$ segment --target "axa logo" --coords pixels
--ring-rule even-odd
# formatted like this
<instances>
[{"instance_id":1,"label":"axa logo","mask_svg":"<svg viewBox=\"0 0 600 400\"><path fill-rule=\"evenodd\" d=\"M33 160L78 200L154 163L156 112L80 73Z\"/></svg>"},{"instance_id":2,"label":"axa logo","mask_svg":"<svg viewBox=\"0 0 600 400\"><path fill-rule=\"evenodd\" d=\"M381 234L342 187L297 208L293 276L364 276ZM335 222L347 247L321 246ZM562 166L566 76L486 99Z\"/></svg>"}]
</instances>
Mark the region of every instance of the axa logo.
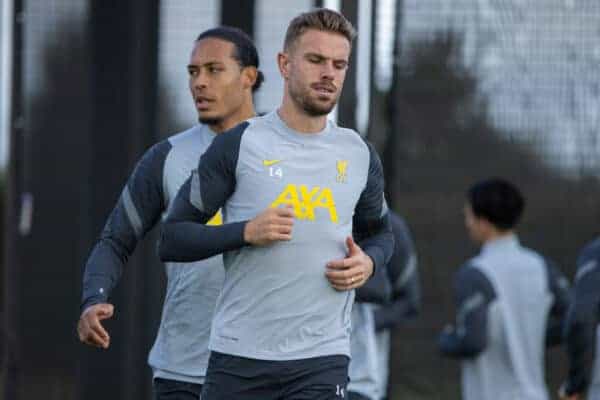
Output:
<instances>
[{"instance_id":1,"label":"axa logo","mask_svg":"<svg viewBox=\"0 0 600 400\"><path fill-rule=\"evenodd\" d=\"M338 223L338 216L335 202L333 194L330 188L317 186L313 187L309 187L305 185L288 184L271 205L271 207L277 207L281 205L289 205L293 206L294 212L297 219L315 221L315 210L319 208L327 210L329 215L329 219L334 223Z\"/></svg>"}]
</instances>

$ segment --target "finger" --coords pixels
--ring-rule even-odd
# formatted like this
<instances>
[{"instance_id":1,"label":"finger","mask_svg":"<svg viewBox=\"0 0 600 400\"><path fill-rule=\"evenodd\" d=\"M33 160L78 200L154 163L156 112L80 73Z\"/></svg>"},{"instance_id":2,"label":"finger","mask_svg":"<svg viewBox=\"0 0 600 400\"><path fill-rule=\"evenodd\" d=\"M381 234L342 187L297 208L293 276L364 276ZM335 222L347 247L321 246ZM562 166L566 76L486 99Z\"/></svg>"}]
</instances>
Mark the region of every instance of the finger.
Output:
<instances>
[{"instance_id":1,"label":"finger","mask_svg":"<svg viewBox=\"0 0 600 400\"><path fill-rule=\"evenodd\" d=\"M349 283L349 280L344 278L335 278L327 277L327 279L331 285L336 286L347 287Z\"/></svg>"},{"instance_id":2,"label":"finger","mask_svg":"<svg viewBox=\"0 0 600 400\"><path fill-rule=\"evenodd\" d=\"M351 286L362 286L364 280L362 274L342 274L338 271L333 271L331 272L326 272L326 277L330 283L346 287Z\"/></svg>"},{"instance_id":3,"label":"finger","mask_svg":"<svg viewBox=\"0 0 600 400\"><path fill-rule=\"evenodd\" d=\"M294 216L294 210L293 206L289 205L284 206L286 207L280 207L273 209L276 216L282 217L293 218Z\"/></svg>"},{"instance_id":4,"label":"finger","mask_svg":"<svg viewBox=\"0 0 600 400\"><path fill-rule=\"evenodd\" d=\"M269 242L284 241L289 241L293 238L292 237L291 233L287 233L271 232L271 233L267 235L267 239Z\"/></svg>"},{"instance_id":5,"label":"finger","mask_svg":"<svg viewBox=\"0 0 600 400\"><path fill-rule=\"evenodd\" d=\"M97 347L106 348L108 344L108 343L103 340L102 339L97 333L91 330L85 333L84 342L89 345Z\"/></svg>"},{"instance_id":6,"label":"finger","mask_svg":"<svg viewBox=\"0 0 600 400\"><path fill-rule=\"evenodd\" d=\"M101 323L97 320L92 322L89 326L91 330L92 331L98 335L102 340L107 341L108 341L110 337L108 333L104 328Z\"/></svg>"},{"instance_id":7,"label":"finger","mask_svg":"<svg viewBox=\"0 0 600 400\"><path fill-rule=\"evenodd\" d=\"M291 234L292 232L292 228L291 226L283 225L277 225L273 227L273 231L280 234Z\"/></svg>"},{"instance_id":8,"label":"finger","mask_svg":"<svg viewBox=\"0 0 600 400\"><path fill-rule=\"evenodd\" d=\"M346 239L346 245L348 249L348 254L350 255L354 255L358 253L358 247L351 236L348 236Z\"/></svg>"},{"instance_id":9,"label":"finger","mask_svg":"<svg viewBox=\"0 0 600 400\"><path fill-rule=\"evenodd\" d=\"M107 319L112 317L114 313L114 306L110 304L105 304L100 308L98 313L97 315L100 320Z\"/></svg>"},{"instance_id":10,"label":"finger","mask_svg":"<svg viewBox=\"0 0 600 400\"><path fill-rule=\"evenodd\" d=\"M278 225L293 226L294 222L294 218L293 217L289 217L277 216L277 217L273 219L272 224Z\"/></svg>"},{"instance_id":11,"label":"finger","mask_svg":"<svg viewBox=\"0 0 600 400\"><path fill-rule=\"evenodd\" d=\"M326 269L325 275L330 279L343 281L350 279L353 275L349 270L348 270Z\"/></svg>"},{"instance_id":12,"label":"finger","mask_svg":"<svg viewBox=\"0 0 600 400\"><path fill-rule=\"evenodd\" d=\"M327 263L326 267L330 269L346 269L350 267L347 263L348 259L344 258L344 259L333 260Z\"/></svg>"},{"instance_id":13,"label":"finger","mask_svg":"<svg viewBox=\"0 0 600 400\"><path fill-rule=\"evenodd\" d=\"M77 329L78 337L81 342L85 342L85 331L84 324L82 320L79 320L78 324L77 325Z\"/></svg>"},{"instance_id":14,"label":"finger","mask_svg":"<svg viewBox=\"0 0 600 400\"><path fill-rule=\"evenodd\" d=\"M345 285L333 284L331 285L335 290L340 291L346 291L351 290L356 288L356 286L354 285Z\"/></svg>"}]
</instances>

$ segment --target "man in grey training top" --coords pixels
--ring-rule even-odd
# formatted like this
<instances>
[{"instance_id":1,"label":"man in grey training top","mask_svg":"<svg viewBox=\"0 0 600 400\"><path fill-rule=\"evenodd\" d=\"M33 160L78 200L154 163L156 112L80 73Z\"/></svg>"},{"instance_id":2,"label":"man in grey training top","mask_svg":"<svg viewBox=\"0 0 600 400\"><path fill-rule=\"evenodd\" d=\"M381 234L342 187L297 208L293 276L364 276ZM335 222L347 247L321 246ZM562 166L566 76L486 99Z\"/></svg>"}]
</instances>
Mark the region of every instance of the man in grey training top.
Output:
<instances>
[{"instance_id":1,"label":"man in grey training top","mask_svg":"<svg viewBox=\"0 0 600 400\"><path fill-rule=\"evenodd\" d=\"M465 223L471 237L476 242L483 245L480 254L466 263L457 273L455 281L457 304L456 324L445 329L440 336L439 347L445 356L462 359L462 391L464 400L549 400L544 377L544 355L546 345L560 344L562 319L568 305L568 284L565 278L541 255L520 245L514 230L524 208L524 199L515 186L502 179L490 179L476 184L469 189L465 209Z\"/></svg>"},{"instance_id":2,"label":"man in grey training top","mask_svg":"<svg viewBox=\"0 0 600 400\"><path fill-rule=\"evenodd\" d=\"M574 284L574 298L568 312L565 327L565 340L570 362L568 379L561 391L561 399L570 400L600 400L600 329L599 325L600 319L600 236L584 247L577 260L577 271ZM587 397L583 396L587 393Z\"/></svg>"},{"instance_id":3,"label":"man in grey training top","mask_svg":"<svg viewBox=\"0 0 600 400\"><path fill-rule=\"evenodd\" d=\"M353 400L381 400L387 398L391 341L391 330L413 318L418 314L420 303L420 289L415 248L408 226L402 218L394 212L389 212L395 241L395 249L386 269L387 273L386 279L372 279L356 291L356 300L352 312L351 359L349 371L348 399ZM389 299L381 296L389 292Z\"/></svg>"},{"instance_id":4,"label":"man in grey training top","mask_svg":"<svg viewBox=\"0 0 600 400\"><path fill-rule=\"evenodd\" d=\"M217 137L201 160L198 168L180 190L163 227L160 250L162 259L185 261L202 258L224 251L225 282L217 304L209 346L211 353L202 400L228 399L340 399L345 397L349 356L350 315L354 297L354 289L365 283L374 272L383 273L393 250L393 240L383 193L382 167L376 153L356 132L338 127L327 118L342 89L354 33L352 25L338 12L321 9L297 16L288 27L283 52L278 55L278 64L284 80L284 96L279 109L263 117L252 119ZM246 246L259 226L246 221L271 210L282 210L291 214L276 216L263 226L274 229L262 246ZM229 229L228 240L210 241L203 224L221 207L225 224L218 229Z\"/></svg>"},{"instance_id":5,"label":"man in grey training top","mask_svg":"<svg viewBox=\"0 0 600 400\"><path fill-rule=\"evenodd\" d=\"M129 179L87 263L83 280L82 312L78 325L79 338L83 343L103 348L109 348L110 337L100 321L112 317L113 305L109 303L110 294L119 281L124 266L138 243L166 212L178 190L216 135L255 115L251 93L260 87L262 80L257 52L250 38L237 28L220 27L203 32L195 42L188 67L190 90L199 116L200 124L156 144L144 154ZM198 268L176 263L166 263L167 289L160 327L148 361L153 370L155 399L199 399L208 361L208 342L213 310L225 276L221 256L198 262ZM219 223L220 214L212 222Z\"/></svg>"}]
</instances>

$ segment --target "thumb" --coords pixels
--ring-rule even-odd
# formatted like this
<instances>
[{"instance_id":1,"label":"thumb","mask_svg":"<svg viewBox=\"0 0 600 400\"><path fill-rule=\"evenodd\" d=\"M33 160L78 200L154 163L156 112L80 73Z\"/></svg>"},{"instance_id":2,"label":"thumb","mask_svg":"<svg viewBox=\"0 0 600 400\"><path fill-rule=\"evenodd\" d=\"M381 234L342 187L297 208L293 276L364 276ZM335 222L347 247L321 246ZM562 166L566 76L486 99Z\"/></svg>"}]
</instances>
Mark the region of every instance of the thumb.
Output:
<instances>
[{"instance_id":1,"label":"thumb","mask_svg":"<svg viewBox=\"0 0 600 400\"><path fill-rule=\"evenodd\" d=\"M105 304L100 308L99 312L100 310L98 317L101 319L106 319L112 317L112 316L114 312L114 306L111 304Z\"/></svg>"},{"instance_id":2,"label":"thumb","mask_svg":"<svg viewBox=\"0 0 600 400\"><path fill-rule=\"evenodd\" d=\"M346 239L346 244L348 248L349 253L347 254L350 256L357 255L355 254L359 253L359 248L357 244L356 244L351 236L348 236Z\"/></svg>"}]
</instances>

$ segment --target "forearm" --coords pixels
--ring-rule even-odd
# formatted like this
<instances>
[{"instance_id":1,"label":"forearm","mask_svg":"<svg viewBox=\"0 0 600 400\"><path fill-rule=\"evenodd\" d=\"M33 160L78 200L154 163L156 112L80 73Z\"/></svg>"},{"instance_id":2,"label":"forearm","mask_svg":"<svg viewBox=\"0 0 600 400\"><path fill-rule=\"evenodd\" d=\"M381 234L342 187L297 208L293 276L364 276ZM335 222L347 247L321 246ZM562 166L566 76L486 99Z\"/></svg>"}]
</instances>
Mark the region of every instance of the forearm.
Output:
<instances>
[{"instance_id":1,"label":"forearm","mask_svg":"<svg viewBox=\"0 0 600 400\"><path fill-rule=\"evenodd\" d=\"M413 302L406 299L401 298L390 304L385 305L375 310L374 317L376 331L380 331L394 328L407 321L414 318L417 315L418 309Z\"/></svg>"},{"instance_id":2,"label":"forearm","mask_svg":"<svg viewBox=\"0 0 600 400\"><path fill-rule=\"evenodd\" d=\"M382 273L390 260L394 251L394 245L395 241L388 215L387 213L376 221L357 223L355 229L354 233L358 240L357 242L362 249L371 259L373 263L375 274L379 269Z\"/></svg>"},{"instance_id":3,"label":"forearm","mask_svg":"<svg viewBox=\"0 0 600 400\"><path fill-rule=\"evenodd\" d=\"M392 291L391 285L387 276L386 267L381 268L375 268L372 276L365 284L356 290L356 301L361 302L380 304L385 304L390 300Z\"/></svg>"},{"instance_id":4,"label":"forearm","mask_svg":"<svg viewBox=\"0 0 600 400\"><path fill-rule=\"evenodd\" d=\"M460 335L454 328L450 327L441 332L438 342L438 348L443 355L452 358L457 358L461 359L466 358L471 358L476 356L485 348L480 341L475 339L473 335Z\"/></svg>"},{"instance_id":5,"label":"forearm","mask_svg":"<svg viewBox=\"0 0 600 400\"><path fill-rule=\"evenodd\" d=\"M595 354L596 340L596 325L595 321L589 320L587 321L583 320L579 322L573 322L567 325L565 332L566 347L570 362L566 389L567 393L583 393L589 385L590 381Z\"/></svg>"},{"instance_id":6,"label":"forearm","mask_svg":"<svg viewBox=\"0 0 600 400\"><path fill-rule=\"evenodd\" d=\"M195 222L187 221L168 221L163 224L159 246L159 253L162 261L179 262L192 262L208 258L229 251L239 249L247 245L244 239L244 229L246 222L231 223L218 226L210 226Z\"/></svg>"},{"instance_id":7,"label":"forearm","mask_svg":"<svg viewBox=\"0 0 600 400\"><path fill-rule=\"evenodd\" d=\"M95 246L89 258L84 272L81 307L81 312L93 304L104 303L108 302L109 297L120 278L124 266L129 258L130 252L123 246L112 239L106 238L102 238Z\"/></svg>"},{"instance_id":8,"label":"forearm","mask_svg":"<svg viewBox=\"0 0 600 400\"><path fill-rule=\"evenodd\" d=\"M455 278L455 289L457 300L456 324L452 326L447 326L440 335L438 343L439 350L443 355L453 358L469 358L474 357L484 350L487 345L487 317L489 305L496 296L491 284L484 274L474 267L467 264L460 269Z\"/></svg>"}]
</instances>

